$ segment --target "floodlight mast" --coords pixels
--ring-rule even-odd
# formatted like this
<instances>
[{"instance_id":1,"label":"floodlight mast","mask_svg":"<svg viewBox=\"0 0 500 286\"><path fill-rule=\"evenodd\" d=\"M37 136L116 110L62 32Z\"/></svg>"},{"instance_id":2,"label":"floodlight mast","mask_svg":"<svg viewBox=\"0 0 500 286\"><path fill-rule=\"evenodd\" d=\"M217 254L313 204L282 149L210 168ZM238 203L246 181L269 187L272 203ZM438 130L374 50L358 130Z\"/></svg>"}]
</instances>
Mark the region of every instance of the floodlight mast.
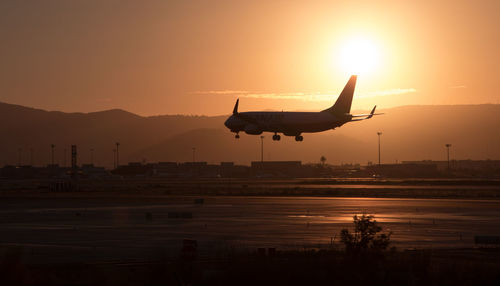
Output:
<instances>
[{"instance_id":1,"label":"floodlight mast","mask_svg":"<svg viewBox=\"0 0 500 286\"><path fill-rule=\"evenodd\" d=\"M264 136L260 136L261 142L261 163L263 163L263 158L264 158L263 154L264 150L264 146L263 139L265 138Z\"/></svg>"},{"instance_id":2,"label":"floodlight mast","mask_svg":"<svg viewBox=\"0 0 500 286\"><path fill-rule=\"evenodd\" d=\"M50 145L51 149L51 164L53 167L54 163L54 151L55 145L53 144Z\"/></svg>"},{"instance_id":3,"label":"floodlight mast","mask_svg":"<svg viewBox=\"0 0 500 286\"><path fill-rule=\"evenodd\" d=\"M450 169L450 147L453 145L449 144L445 144L445 146L447 149L447 167L449 171Z\"/></svg>"},{"instance_id":4,"label":"floodlight mast","mask_svg":"<svg viewBox=\"0 0 500 286\"><path fill-rule=\"evenodd\" d=\"M378 164L380 168L381 164L381 152L380 141L380 137L382 134L382 132L377 132L378 138Z\"/></svg>"},{"instance_id":5,"label":"floodlight mast","mask_svg":"<svg viewBox=\"0 0 500 286\"><path fill-rule=\"evenodd\" d=\"M120 167L119 166L119 149L120 143L118 142L114 143L116 144L116 168Z\"/></svg>"}]
</instances>

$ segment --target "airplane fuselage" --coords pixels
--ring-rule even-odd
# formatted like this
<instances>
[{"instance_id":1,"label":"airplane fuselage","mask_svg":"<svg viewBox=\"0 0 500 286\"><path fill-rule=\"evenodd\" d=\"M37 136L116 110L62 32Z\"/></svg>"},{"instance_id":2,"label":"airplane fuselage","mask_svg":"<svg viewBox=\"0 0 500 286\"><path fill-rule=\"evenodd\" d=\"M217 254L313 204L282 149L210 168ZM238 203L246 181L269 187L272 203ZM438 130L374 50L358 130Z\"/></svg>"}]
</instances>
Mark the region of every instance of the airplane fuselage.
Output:
<instances>
[{"instance_id":1,"label":"airplane fuselage","mask_svg":"<svg viewBox=\"0 0 500 286\"><path fill-rule=\"evenodd\" d=\"M340 127L352 118L347 114L344 116L340 116L327 112L242 112L237 115L232 115L226 120L225 125L233 132L238 132L243 131L248 134L257 135L266 132L282 133L287 136L298 136L302 133L307 133L320 132Z\"/></svg>"}]
</instances>

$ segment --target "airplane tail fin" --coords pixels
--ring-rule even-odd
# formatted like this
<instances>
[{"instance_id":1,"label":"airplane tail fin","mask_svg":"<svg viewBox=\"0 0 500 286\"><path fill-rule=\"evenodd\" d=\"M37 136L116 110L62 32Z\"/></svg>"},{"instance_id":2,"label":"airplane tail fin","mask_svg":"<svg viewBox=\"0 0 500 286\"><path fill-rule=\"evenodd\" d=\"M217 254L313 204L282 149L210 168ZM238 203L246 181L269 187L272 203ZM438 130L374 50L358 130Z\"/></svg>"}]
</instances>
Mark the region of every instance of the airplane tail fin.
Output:
<instances>
[{"instance_id":1,"label":"airplane tail fin","mask_svg":"<svg viewBox=\"0 0 500 286\"><path fill-rule=\"evenodd\" d=\"M333 106L323 111L331 112L337 114L349 114L350 112L353 96L353 95L355 88L357 77L356 75L352 75L341 93L337 100Z\"/></svg>"},{"instance_id":2,"label":"airplane tail fin","mask_svg":"<svg viewBox=\"0 0 500 286\"><path fill-rule=\"evenodd\" d=\"M238 108L239 102L239 98L238 98L233 109L233 115L239 114L238 113Z\"/></svg>"}]
</instances>

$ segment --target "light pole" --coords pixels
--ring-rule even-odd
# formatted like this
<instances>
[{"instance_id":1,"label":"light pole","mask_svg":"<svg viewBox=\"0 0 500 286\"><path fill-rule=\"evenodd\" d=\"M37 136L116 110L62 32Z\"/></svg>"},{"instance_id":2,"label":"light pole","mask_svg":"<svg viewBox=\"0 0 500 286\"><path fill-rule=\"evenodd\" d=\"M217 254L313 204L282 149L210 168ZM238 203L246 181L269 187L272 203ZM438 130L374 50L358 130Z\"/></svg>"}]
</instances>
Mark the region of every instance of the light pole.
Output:
<instances>
[{"instance_id":1,"label":"light pole","mask_svg":"<svg viewBox=\"0 0 500 286\"><path fill-rule=\"evenodd\" d=\"M449 171L450 169L450 150L451 144L445 144L445 146L447 149L447 165Z\"/></svg>"},{"instance_id":2,"label":"light pole","mask_svg":"<svg viewBox=\"0 0 500 286\"><path fill-rule=\"evenodd\" d=\"M381 164L381 154L380 141L380 137L382 134L382 132L377 132L378 138L378 164L380 168Z\"/></svg>"},{"instance_id":3,"label":"light pole","mask_svg":"<svg viewBox=\"0 0 500 286\"><path fill-rule=\"evenodd\" d=\"M90 150L90 164L93 165L93 154L94 150L92 147Z\"/></svg>"},{"instance_id":4,"label":"light pole","mask_svg":"<svg viewBox=\"0 0 500 286\"><path fill-rule=\"evenodd\" d=\"M51 165L54 165L54 151L55 145L53 144L51 144Z\"/></svg>"},{"instance_id":5,"label":"light pole","mask_svg":"<svg viewBox=\"0 0 500 286\"><path fill-rule=\"evenodd\" d=\"M195 147L192 147L192 162L194 163L196 162L195 158L196 159L195 155L196 149Z\"/></svg>"},{"instance_id":6,"label":"light pole","mask_svg":"<svg viewBox=\"0 0 500 286\"><path fill-rule=\"evenodd\" d=\"M116 142L116 168L120 167L119 166L119 149L120 143L118 142Z\"/></svg>"},{"instance_id":7,"label":"light pole","mask_svg":"<svg viewBox=\"0 0 500 286\"><path fill-rule=\"evenodd\" d=\"M113 149L113 168L116 169L116 164L117 166L116 161L116 149Z\"/></svg>"},{"instance_id":8,"label":"light pole","mask_svg":"<svg viewBox=\"0 0 500 286\"><path fill-rule=\"evenodd\" d=\"M263 164L263 158L264 146L263 142L264 136L260 136L261 142L261 161Z\"/></svg>"}]
</instances>

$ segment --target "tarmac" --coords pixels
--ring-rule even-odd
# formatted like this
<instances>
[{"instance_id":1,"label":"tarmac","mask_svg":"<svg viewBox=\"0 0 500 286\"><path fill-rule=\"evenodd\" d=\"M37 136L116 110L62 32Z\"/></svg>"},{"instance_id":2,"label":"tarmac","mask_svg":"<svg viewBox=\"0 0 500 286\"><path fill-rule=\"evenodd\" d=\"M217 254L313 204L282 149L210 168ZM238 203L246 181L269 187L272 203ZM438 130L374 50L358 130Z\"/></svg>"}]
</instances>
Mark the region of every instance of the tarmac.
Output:
<instances>
[{"instance_id":1,"label":"tarmac","mask_svg":"<svg viewBox=\"0 0 500 286\"><path fill-rule=\"evenodd\" d=\"M234 196L158 196L124 195L75 196L65 194L54 196L45 196L4 197L0 202L0 252L16 250L23 260L35 263L86 262L159 259L176 257L180 254L183 238L197 240L200 256L212 257L235 250L254 250L259 247L272 247L278 249L341 248L339 234L342 228L352 229L352 218L354 214L372 214L381 225L386 233L392 232L393 245L400 249L425 248L475 248L474 237L480 235L500 235L500 200L377 198L278 197Z\"/></svg>"}]
</instances>

